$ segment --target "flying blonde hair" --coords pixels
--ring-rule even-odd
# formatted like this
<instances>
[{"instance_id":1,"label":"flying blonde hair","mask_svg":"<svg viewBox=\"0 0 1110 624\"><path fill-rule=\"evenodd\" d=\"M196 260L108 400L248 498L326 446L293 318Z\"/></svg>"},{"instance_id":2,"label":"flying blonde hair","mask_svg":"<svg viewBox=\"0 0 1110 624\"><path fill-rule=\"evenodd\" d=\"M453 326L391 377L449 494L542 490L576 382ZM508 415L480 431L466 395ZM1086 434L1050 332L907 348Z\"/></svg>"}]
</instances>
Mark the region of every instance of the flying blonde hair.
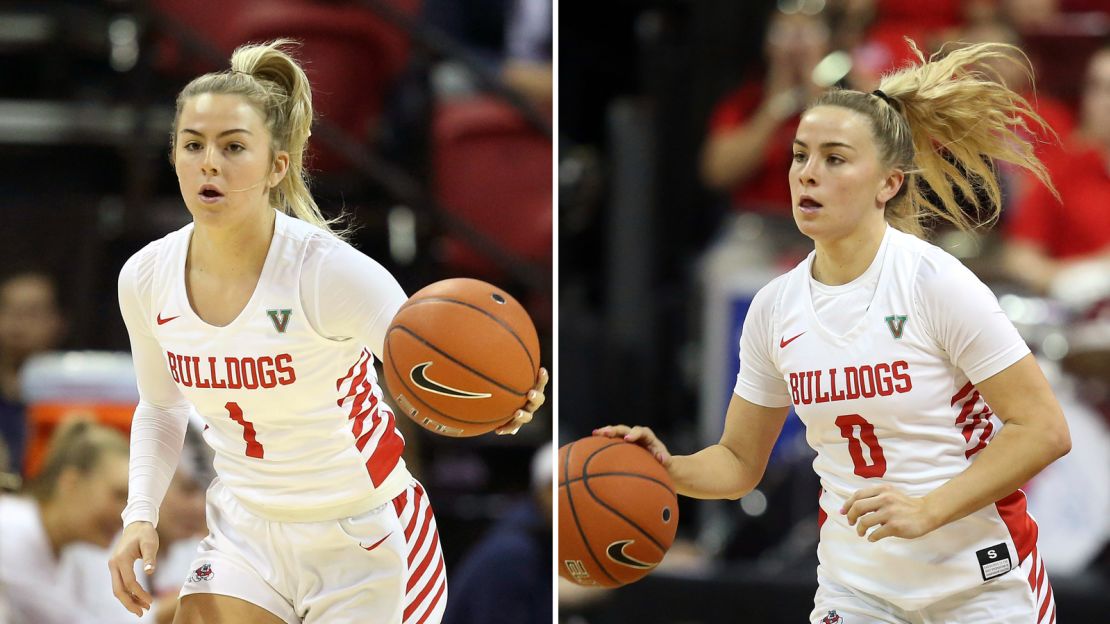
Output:
<instances>
[{"instance_id":1,"label":"flying blonde hair","mask_svg":"<svg viewBox=\"0 0 1110 624\"><path fill-rule=\"evenodd\" d=\"M966 232L991 225L998 219L1002 203L1001 191L994 167L995 161L1009 162L1030 172L1060 198L1043 164L1036 155L1029 136L1034 136L1026 120L1031 119L1055 139L1056 134L1022 96L1005 86L983 61L996 60L1020 64L1032 82L1032 70L1024 53L1013 45L993 43L974 44L926 57L910 39L906 40L920 62L883 77L878 91L870 93L848 90L831 90L817 99L811 107L826 105L845 107L869 118L882 162L907 174L900 190L886 205L886 221L899 230L921 237L925 235L925 224L940 219ZM964 213L961 201L973 208L974 216Z\"/></svg>"},{"instance_id":2,"label":"flying blonde hair","mask_svg":"<svg viewBox=\"0 0 1110 624\"><path fill-rule=\"evenodd\" d=\"M188 83L177 97L172 141L175 147L177 129L182 109L188 98L203 94L228 94L242 96L259 111L271 135L272 151L283 150L289 154L289 166L287 174L275 188L270 189L269 202L271 206L321 228L345 240L352 230L342 227L342 216L330 220L324 217L309 190L309 177L304 165L304 157L313 118L311 86L304 71L288 50L299 43L289 39L279 39L265 43L240 46L232 54L229 70L205 74Z\"/></svg>"}]
</instances>

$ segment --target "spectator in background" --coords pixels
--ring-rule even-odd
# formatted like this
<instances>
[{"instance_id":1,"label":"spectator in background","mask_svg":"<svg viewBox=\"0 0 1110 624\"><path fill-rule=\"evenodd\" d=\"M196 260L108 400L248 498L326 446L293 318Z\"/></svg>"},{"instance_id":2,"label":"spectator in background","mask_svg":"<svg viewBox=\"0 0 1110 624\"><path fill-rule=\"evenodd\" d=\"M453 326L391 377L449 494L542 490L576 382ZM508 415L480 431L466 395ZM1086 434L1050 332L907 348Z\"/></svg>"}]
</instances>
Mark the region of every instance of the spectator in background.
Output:
<instances>
[{"instance_id":1,"label":"spectator in background","mask_svg":"<svg viewBox=\"0 0 1110 624\"><path fill-rule=\"evenodd\" d=\"M100 624L79 601L73 587L66 583L60 561L62 550L69 545L84 541L107 549L118 531L119 517L126 503L128 479L128 441L120 432L82 420L69 420L55 432L43 470L28 484L29 497L0 495L0 552L4 555L0 569L0 584L12 611L13 621L40 624Z\"/></svg>"},{"instance_id":2,"label":"spectator in background","mask_svg":"<svg viewBox=\"0 0 1110 624\"><path fill-rule=\"evenodd\" d=\"M35 354L53 349L59 344L65 325L59 308L56 285L52 277L40 271L23 271L12 274L0 281L0 441L6 444L10 455L10 469L21 474L27 429L25 411L21 398L19 375L24 363Z\"/></svg>"},{"instance_id":3,"label":"spectator in background","mask_svg":"<svg viewBox=\"0 0 1110 624\"><path fill-rule=\"evenodd\" d=\"M1004 264L1011 277L1037 293L1044 294L1061 285L1056 282L1069 270L1101 265L1104 274L1110 261L1110 212L1105 209L1110 200L1110 43L1097 51L1089 62L1081 103L1079 132L1065 142L1063 150L1046 158L1045 162L1060 194L1059 202L1044 186L1032 184L1008 223Z\"/></svg>"},{"instance_id":4,"label":"spectator in background","mask_svg":"<svg viewBox=\"0 0 1110 624\"><path fill-rule=\"evenodd\" d=\"M518 503L472 548L453 576L453 590L443 622L449 624L538 624L551 622L552 586L551 564L553 447L549 442L534 453L531 470L532 492L529 498Z\"/></svg>"},{"instance_id":5,"label":"spectator in background","mask_svg":"<svg viewBox=\"0 0 1110 624\"><path fill-rule=\"evenodd\" d=\"M552 24L553 18L552 0L514 0L506 35L507 43L507 54L501 70L501 77L509 87L526 97L541 111L550 116L552 108L553 88L552 44L553 40Z\"/></svg>"},{"instance_id":6,"label":"spectator in background","mask_svg":"<svg viewBox=\"0 0 1110 624\"><path fill-rule=\"evenodd\" d=\"M137 579L155 598L153 606L139 621L145 624L171 624L175 616L179 593L188 575L199 544L207 532L205 514L205 493L213 478L212 452L202 439L202 424L198 418L191 418L186 434L182 457L160 507L159 523L156 528L162 559L152 575L139 574ZM114 598L111 580L104 572L111 550L90 543L79 543L67 547L62 559L66 586L73 587L77 600L96 621L106 624L114 622L125 623L135 622L135 616Z\"/></svg>"},{"instance_id":7,"label":"spectator in background","mask_svg":"<svg viewBox=\"0 0 1110 624\"><path fill-rule=\"evenodd\" d=\"M811 78L814 67L829 51L830 31L823 17L799 12L792 13L774 12L770 18L764 41L764 53L767 66L765 75L748 81L722 99L715 108L709 124L709 134L701 154L701 180L710 189L731 192L733 208L789 216L791 209L789 190L780 181L790 167L793 139L802 108L822 91Z\"/></svg>"}]
</instances>

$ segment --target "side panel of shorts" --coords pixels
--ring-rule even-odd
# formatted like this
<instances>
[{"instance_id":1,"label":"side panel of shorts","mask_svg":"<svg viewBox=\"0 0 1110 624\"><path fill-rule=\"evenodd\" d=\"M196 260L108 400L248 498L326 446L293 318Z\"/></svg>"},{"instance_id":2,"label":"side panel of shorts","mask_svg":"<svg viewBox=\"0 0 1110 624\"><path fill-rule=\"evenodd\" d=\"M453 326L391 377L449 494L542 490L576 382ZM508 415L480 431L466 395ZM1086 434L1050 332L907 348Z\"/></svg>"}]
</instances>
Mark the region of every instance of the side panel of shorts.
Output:
<instances>
[{"instance_id":1,"label":"side panel of shorts","mask_svg":"<svg viewBox=\"0 0 1110 624\"><path fill-rule=\"evenodd\" d=\"M1044 566L1039 556L1038 550L1036 546L1020 566L1006 574L969 591L941 600L922 611L924 624L975 622L981 624L1053 624L1055 620L1055 608L1051 586Z\"/></svg>"},{"instance_id":2,"label":"side panel of shorts","mask_svg":"<svg viewBox=\"0 0 1110 624\"><path fill-rule=\"evenodd\" d=\"M440 546L438 532L434 516L426 494L419 483L415 483L393 501L394 511L403 528L407 549L405 584L405 607L402 620L403 624L437 624L441 621L447 600L447 582L444 558Z\"/></svg>"}]
</instances>

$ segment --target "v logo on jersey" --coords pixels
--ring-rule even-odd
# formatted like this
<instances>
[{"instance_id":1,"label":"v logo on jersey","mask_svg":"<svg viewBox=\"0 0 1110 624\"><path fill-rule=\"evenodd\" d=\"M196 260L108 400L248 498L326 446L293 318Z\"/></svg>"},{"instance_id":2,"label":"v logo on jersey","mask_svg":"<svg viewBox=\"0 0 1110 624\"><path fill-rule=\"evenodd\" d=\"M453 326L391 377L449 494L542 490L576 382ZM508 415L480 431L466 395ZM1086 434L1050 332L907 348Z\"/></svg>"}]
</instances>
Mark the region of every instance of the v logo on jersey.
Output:
<instances>
[{"instance_id":1,"label":"v logo on jersey","mask_svg":"<svg viewBox=\"0 0 1110 624\"><path fill-rule=\"evenodd\" d=\"M285 333L291 314L291 309L271 309L266 311L267 313L273 323L276 330L280 333Z\"/></svg>"},{"instance_id":2,"label":"v logo on jersey","mask_svg":"<svg viewBox=\"0 0 1110 624\"><path fill-rule=\"evenodd\" d=\"M626 566L638 569L649 569L654 568L657 564L651 564L637 560L624 552L627 547L635 542L632 540L620 540L610 544L606 550L607 556L615 562Z\"/></svg>"},{"instance_id":3,"label":"v logo on jersey","mask_svg":"<svg viewBox=\"0 0 1110 624\"><path fill-rule=\"evenodd\" d=\"M896 339L901 339L908 316L900 315L892 315L886 317L884 319L892 335Z\"/></svg>"},{"instance_id":4,"label":"v logo on jersey","mask_svg":"<svg viewBox=\"0 0 1110 624\"><path fill-rule=\"evenodd\" d=\"M490 393L478 393L457 389L434 381L428 378L425 371L432 366L433 362L424 362L413 367L410 372L410 379L419 387L430 392L456 398L471 399L475 399L488 398L492 396Z\"/></svg>"}]
</instances>

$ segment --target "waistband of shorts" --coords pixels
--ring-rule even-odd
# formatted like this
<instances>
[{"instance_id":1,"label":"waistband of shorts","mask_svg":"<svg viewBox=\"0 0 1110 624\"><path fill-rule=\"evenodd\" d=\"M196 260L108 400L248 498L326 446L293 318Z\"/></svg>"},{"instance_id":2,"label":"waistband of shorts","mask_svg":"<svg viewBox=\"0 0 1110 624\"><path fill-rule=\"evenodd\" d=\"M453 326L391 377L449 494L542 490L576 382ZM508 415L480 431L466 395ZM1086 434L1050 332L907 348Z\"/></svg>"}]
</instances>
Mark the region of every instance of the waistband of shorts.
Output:
<instances>
[{"instance_id":1,"label":"waistband of shorts","mask_svg":"<svg viewBox=\"0 0 1110 624\"><path fill-rule=\"evenodd\" d=\"M361 497L326 506L300 507L279 507L271 505L260 506L253 502L236 496L231 489L226 489L245 510L268 521L283 522L319 522L361 515L391 501L407 489L414 479L405 466L400 463L380 485Z\"/></svg>"}]
</instances>

